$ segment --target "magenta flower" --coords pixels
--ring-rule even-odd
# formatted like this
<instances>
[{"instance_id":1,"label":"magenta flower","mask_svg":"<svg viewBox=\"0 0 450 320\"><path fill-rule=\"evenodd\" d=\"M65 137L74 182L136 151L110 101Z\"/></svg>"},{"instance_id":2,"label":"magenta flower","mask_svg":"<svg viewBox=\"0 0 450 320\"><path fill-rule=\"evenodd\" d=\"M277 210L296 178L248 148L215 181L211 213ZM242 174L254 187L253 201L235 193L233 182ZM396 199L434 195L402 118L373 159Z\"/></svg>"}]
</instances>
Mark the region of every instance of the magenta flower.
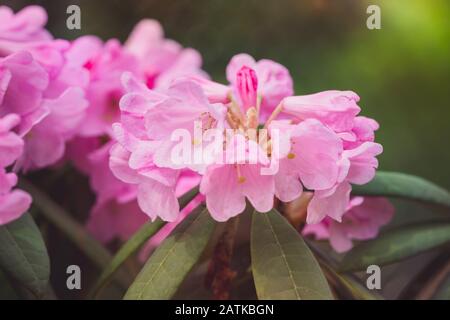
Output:
<instances>
[{"instance_id":1,"label":"magenta flower","mask_svg":"<svg viewBox=\"0 0 450 320\"><path fill-rule=\"evenodd\" d=\"M377 237L379 229L390 221L394 213L394 208L388 200L384 198L372 198L354 197L350 201L342 218L342 222L340 223L330 218L326 218L317 224L309 224L305 226L302 232L305 235L313 235L318 240L329 239L330 243L334 250L340 253L350 250L353 246L352 240L368 240Z\"/></svg>"}]
</instances>

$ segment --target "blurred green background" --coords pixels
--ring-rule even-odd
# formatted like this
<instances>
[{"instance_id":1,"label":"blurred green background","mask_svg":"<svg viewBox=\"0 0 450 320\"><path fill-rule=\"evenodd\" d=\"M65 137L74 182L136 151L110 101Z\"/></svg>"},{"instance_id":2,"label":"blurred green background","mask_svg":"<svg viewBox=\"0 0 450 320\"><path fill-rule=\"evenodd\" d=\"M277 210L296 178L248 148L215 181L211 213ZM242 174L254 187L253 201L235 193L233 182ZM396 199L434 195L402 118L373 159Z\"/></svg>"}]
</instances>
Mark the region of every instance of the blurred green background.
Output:
<instances>
[{"instance_id":1,"label":"blurred green background","mask_svg":"<svg viewBox=\"0 0 450 320\"><path fill-rule=\"evenodd\" d=\"M66 0L26 1L14 0L1 2L17 9L31 3L43 5L49 12L49 28L55 36L72 39L83 34L95 34L105 39L113 37L125 40L134 24L144 17L155 18L161 22L168 36L187 46L197 48L204 57L204 68L217 80L224 79L224 69L231 56L240 52L247 52L258 58L268 58L276 60L289 68L294 79L297 95L328 89L348 89L356 91L360 95L363 114L377 119L381 125L377 139L386 148L379 161L382 169L408 172L423 176L450 189L450 150L449 146L450 90L450 1L446 0L368 0L304 0L136 0L132 1L106 0L84 1ZM82 31L70 31L65 26L67 16L66 9L69 4L79 4L82 12ZM368 4L378 4L381 9L382 30L369 30L366 26Z\"/></svg>"}]
</instances>

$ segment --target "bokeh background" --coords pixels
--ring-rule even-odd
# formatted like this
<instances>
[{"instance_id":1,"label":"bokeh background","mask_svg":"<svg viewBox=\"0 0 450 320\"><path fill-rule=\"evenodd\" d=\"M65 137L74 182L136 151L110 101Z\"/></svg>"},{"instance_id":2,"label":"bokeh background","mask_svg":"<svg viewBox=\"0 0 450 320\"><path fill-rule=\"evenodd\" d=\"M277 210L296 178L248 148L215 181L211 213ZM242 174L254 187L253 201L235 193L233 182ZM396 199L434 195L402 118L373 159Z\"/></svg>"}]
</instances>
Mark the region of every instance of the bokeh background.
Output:
<instances>
[{"instance_id":1,"label":"bokeh background","mask_svg":"<svg viewBox=\"0 0 450 320\"><path fill-rule=\"evenodd\" d=\"M72 39L84 34L95 34L104 39L117 38L123 41L141 18L153 18L160 21L168 37L200 51L204 59L204 69L216 80L224 80L224 70L231 56L245 51L258 59L270 58L288 67L294 79L296 94L306 94L328 89L353 90L360 95L363 114L377 119L381 125L377 139L386 149L379 158L381 170L401 171L421 176L450 189L450 126L450 1L446 0L241 0L86 0L46 0L40 1L2 0L0 2L17 10L29 4L39 4L46 8L49 14L48 28L57 37ZM391 298L400 290L398 285L428 258L420 257L396 273L394 265L391 279L384 280ZM432 214L432 209L396 202L398 210L396 223L426 218ZM82 31L71 31L66 28L66 7L74 3L81 7ZM381 7L381 30L369 30L366 26L367 8L371 3Z\"/></svg>"}]
</instances>

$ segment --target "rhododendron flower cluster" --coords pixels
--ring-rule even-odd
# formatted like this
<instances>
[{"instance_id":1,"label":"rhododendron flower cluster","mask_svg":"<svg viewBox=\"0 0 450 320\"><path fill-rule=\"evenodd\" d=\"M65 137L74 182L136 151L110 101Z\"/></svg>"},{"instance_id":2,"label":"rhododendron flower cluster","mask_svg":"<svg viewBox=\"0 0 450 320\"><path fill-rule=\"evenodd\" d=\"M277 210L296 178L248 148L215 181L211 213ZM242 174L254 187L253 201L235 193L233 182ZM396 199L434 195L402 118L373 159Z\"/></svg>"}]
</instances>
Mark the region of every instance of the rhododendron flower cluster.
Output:
<instances>
[{"instance_id":1,"label":"rhododendron flower cluster","mask_svg":"<svg viewBox=\"0 0 450 320\"><path fill-rule=\"evenodd\" d=\"M292 80L286 68L270 60L256 61L245 53L232 58L226 72L229 84L222 84L194 76L178 78L167 88L150 89L130 74L123 74L123 84L127 92L120 101L121 121L112 126L118 143L111 150L110 166L115 175L122 181L136 185L138 189L138 199L141 209L153 219L159 217L169 222L177 219L179 210L174 188L185 170L197 172L201 176L200 191L205 197L207 207L215 220L224 221L243 212L246 206L246 198L258 212L267 212L273 208L275 197L284 202L292 201L301 195L304 189L315 192L308 206L307 224L317 224L325 219L340 222L350 205L351 184L365 184L373 178L378 164L376 157L382 152L382 146L374 141L374 131L379 128L376 121L359 115L358 96L352 91L327 91L305 96L293 96ZM180 151L176 133L182 128L190 138L186 145L194 148L187 148L188 158L198 144L202 146L203 158L211 160L198 163L175 161L174 156ZM205 133L212 130L227 138L215 144L207 139L199 140L195 130ZM257 150L258 156L251 162L249 150ZM268 170L274 162L277 170ZM240 155L238 149L244 150Z\"/></svg>"},{"instance_id":2,"label":"rhododendron flower cluster","mask_svg":"<svg viewBox=\"0 0 450 320\"><path fill-rule=\"evenodd\" d=\"M336 251L349 250L352 240L368 239L376 236L378 229L390 219L393 209L385 199L350 198L351 184L366 184L374 177L378 164L376 157L382 152L382 146L375 142L376 121L360 115L359 98L355 92L331 90L303 96L294 96L293 83L289 70L277 62L266 59L257 61L247 54L238 54L232 58L226 69L227 84L213 82L201 68L202 60L198 52L165 38L161 26L155 21L146 19L137 24L124 44L113 38L105 42L94 36L84 36L72 41L56 39L44 28L47 18L45 11L38 6L30 6L16 13L2 5L0 14L0 224L5 224L17 218L31 206L31 196L15 188L19 174L52 166L65 160L71 161L78 170L89 177L90 187L97 197L86 226L102 241L107 242L117 237L124 240L132 234L149 218L171 221L148 245L153 248L199 203L205 202L212 217L218 221L225 221L242 213L249 202L257 212L269 212L274 206L275 198L285 203L298 199L305 190L314 193L307 207L305 234L313 234L320 238L329 238ZM189 206L180 211L177 197L198 185L200 193Z\"/></svg>"}]
</instances>

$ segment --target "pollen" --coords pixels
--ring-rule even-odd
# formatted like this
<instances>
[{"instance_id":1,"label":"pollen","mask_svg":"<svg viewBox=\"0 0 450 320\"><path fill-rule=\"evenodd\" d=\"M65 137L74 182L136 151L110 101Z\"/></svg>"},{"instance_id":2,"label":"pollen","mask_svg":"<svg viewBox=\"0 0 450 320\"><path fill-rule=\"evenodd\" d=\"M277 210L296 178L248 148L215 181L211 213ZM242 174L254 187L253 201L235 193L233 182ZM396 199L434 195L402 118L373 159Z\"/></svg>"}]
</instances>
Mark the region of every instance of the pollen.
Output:
<instances>
[{"instance_id":1,"label":"pollen","mask_svg":"<svg viewBox=\"0 0 450 320\"><path fill-rule=\"evenodd\" d=\"M287 156L288 159L293 159L297 156L293 153L289 153Z\"/></svg>"},{"instance_id":2,"label":"pollen","mask_svg":"<svg viewBox=\"0 0 450 320\"><path fill-rule=\"evenodd\" d=\"M244 176L239 176L238 179L238 183L240 184L245 183L246 179Z\"/></svg>"}]
</instances>

